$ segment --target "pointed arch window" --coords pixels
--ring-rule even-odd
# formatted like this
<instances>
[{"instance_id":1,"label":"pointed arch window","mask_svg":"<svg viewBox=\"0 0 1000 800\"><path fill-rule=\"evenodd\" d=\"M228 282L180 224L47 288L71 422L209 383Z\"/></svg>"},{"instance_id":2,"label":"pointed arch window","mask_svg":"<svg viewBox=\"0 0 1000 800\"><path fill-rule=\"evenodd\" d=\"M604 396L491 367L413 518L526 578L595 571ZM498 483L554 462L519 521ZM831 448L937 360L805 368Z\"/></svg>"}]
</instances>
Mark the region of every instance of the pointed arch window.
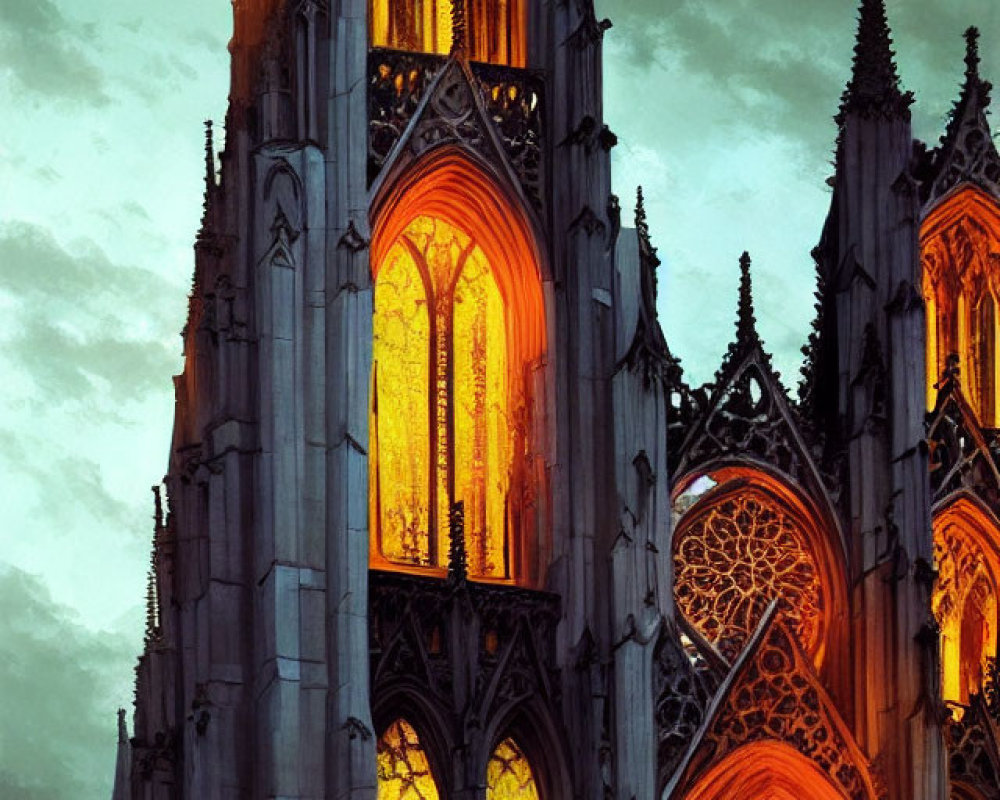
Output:
<instances>
[{"instance_id":1,"label":"pointed arch window","mask_svg":"<svg viewBox=\"0 0 1000 800\"><path fill-rule=\"evenodd\" d=\"M433 216L420 216L405 229L381 266L375 288L373 445L378 457L374 513L381 555L391 562L418 567L445 566L449 534L449 511L453 502L462 502L465 510L466 548L471 575L499 579L510 578L507 523L517 438L510 398L505 304L488 260L477 242L459 228Z\"/></svg>"},{"instance_id":2,"label":"pointed arch window","mask_svg":"<svg viewBox=\"0 0 1000 800\"><path fill-rule=\"evenodd\" d=\"M370 564L379 569L443 574L449 563L451 509L456 502L464 506L464 543L469 577L537 586L550 554L546 474L547 428L539 423L546 407L546 321L540 261L529 223L482 171L459 153L444 149L394 187L390 203L374 205L371 253L374 304L371 399L369 429Z\"/></svg>"},{"instance_id":3,"label":"pointed arch window","mask_svg":"<svg viewBox=\"0 0 1000 800\"><path fill-rule=\"evenodd\" d=\"M491 756L487 768L487 800L539 800L540 796L532 767L524 753L513 739L507 738L498 745Z\"/></svg>"},{"instance_id":4,"label":"pointed arch window","mask_svg":"<svg viewBox=\"0 0 1000 800\"><path fill-rule=\"evenodd\" d=\"M963 706L968 704L970 696L981 691L988 661L997 656L999 616L997 598L1000 557L996 546L997 532L987 515L965 499L958 501L936 517L934 522L935 556L938 574L932 601L932 608L941 632L942 694L946 701Z\"/></svg>"},{"instance_id":5,"label":"pointed arch window","mask_svg":"<svg viewBox=\"0 0 1000 800\"><path fill-rule=\"evenodd\" d=\"M958 355L959 381L965 398L976 411L980 422L987 427L1000 426L1000 393L997 388L1000 365L996 346L1000 333L996 299L1000 294L1000 208L995 200L976 188L966 186L950 195L928 215L921 227L922 284L926 310L928 407L933 408L937 394L935 386L944 372L951 354Z\"/></svg>"},{"instance_id":6,"label":"pointed arch window","mask_svg":"<svg viewBox=\"0 0 1000 800\"><path fill-rule=\"evenodd\" d=\"M390 724L377 743L377 760L378 800L438 800L439 794L426 753L414 728L403 718Z\"/></svg>"},{"instance_id":7,"label":"pointed arch window","mask_svg":"<svg viewBox=\"0 0 1000 800\"><path fill-rule=\"evenodd\" d=\"M453 0L369 0L371 46L445 55L450 52L453 40ZM525 0L461 0L465 3L466 31L466 51L471 60L518 67L525 66Z\"/></svg>"}]
</instances>

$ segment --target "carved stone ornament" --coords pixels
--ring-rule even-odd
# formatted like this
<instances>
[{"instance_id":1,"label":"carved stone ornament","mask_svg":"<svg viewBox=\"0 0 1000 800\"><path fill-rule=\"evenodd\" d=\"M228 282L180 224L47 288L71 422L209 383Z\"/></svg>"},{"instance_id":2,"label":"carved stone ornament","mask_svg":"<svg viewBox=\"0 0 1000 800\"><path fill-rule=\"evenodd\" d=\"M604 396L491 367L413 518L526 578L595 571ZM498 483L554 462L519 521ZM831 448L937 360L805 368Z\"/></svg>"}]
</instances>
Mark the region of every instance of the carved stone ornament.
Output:
<instances>
[{"instance_id":1,"label":"carved stone ornament","mask_svg":"<svg viewBox=\"0 0 1000 800\"><path fill-rule=\"evenodd\" d=\"M668 787L670 797L681 797L705 772L744 745L765 741L776 741L789 745L814 763L850 800L869 800L888 796L837 710L836 704L823 688L808 658L784 624L775 604L771 606L751 644L737 663L709 708L706 722L691 743L686 757Z\"/></svg>"},{"instance_id":2,"label":"carved stone ornament","mask_svg":"<svg viewBox=\"0 0 1000 800\"><path fill-rule=\"evenodd\" d=\"M510 169L530 203L539 211L542 207L542 182L544 173L542 155L543 80L540 74L529 70L489 64L469 63L459 56L446 60L440 56L375 49L369 56L369 181L373 183L386 167L400 142L405 139L412 152L418 156L436 145L456 143L474 150L490 162L502 161L504 166Z\"/></svg>"},{"instance_id":3,"label":"carved stone ornament","mask_svg":"<svg viewBox=\"0 0 1000 800\"><path fill-rule=\"evenodd\" d=\"M983 697L978 695L971 698L969 707L965 709L960 719L952 718L945 727L945 743L947 748L949 777L953 786L959 785L975 790L985 800L1000 800L1000 751L998 747L998 721L995 714L990 714Z\"/></svg>"},{"instance_id":4,"label":"carved stone ornament","mask_svg":"<svg viewBox=\"0 0 1000 800\"><path fill-rule=\"evenodd\" d=\"M967 46L965 78L961 94L951 113L951 121L938 149L933 154L930 179L925 182L925 207L929 208L962 183L973 183L1000 200L1000 157L993 139L986 113L991 101L991 84L979 76L979 31L973 27L966 31Z\"/></svg>"},{"instance_id":5,"label":"carved stone ornament","mask_svg":"<svg viewBox=\"0 0 1000 800\"><path fill-rule=\"evenodd\" d=\"M757 332L753 306L749 256L745 253L741 261L741 284L736 338L731 344L709 393L703 391L700 404L696 395L688 394L687 409L694 417L679 453L675 477L692 473L705 465L723 460L755 459L778 469L815 494L836 496L837 482L819 471L816 457L807 441L805 428L799 424L785 391Z\"/></svg>"},{"instance_id":6,"label":"carved stone ornament","mask_svg":"<svg viewBox=\"0 0 1000 800\"><path fill-rule=\"evenodd\" d=\"M981 429L975 419L975 415L965 399L955 375L947 374L941 380L936 409L927 416L930 477L933 503L937 503L957 492L963 491L978 497L995 513L1000 513L1000 471L997 464L998 443L995 435Z\"/></svg>"}]
</instances>

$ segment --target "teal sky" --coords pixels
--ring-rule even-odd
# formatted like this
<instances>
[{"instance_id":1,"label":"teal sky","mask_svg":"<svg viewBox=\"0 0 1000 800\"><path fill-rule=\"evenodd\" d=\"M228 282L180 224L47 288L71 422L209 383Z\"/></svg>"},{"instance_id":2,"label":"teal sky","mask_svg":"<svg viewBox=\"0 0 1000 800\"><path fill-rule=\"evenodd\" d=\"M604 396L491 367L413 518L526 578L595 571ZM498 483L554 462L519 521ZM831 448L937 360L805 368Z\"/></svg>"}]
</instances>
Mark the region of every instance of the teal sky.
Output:
<instances>
[{"instance_id":1,"label":"teal sky","mask_svg":"<svg viewBox=\"0 0 1000 800\"><path fill-rule=\"evenodd\" d=\"M229 0L174 0L168 4L113 0L0 0L0 353L0 796L31 800L109 798L119 706L131 707L133 665L140 646L152 507L150 489L166 468L173 404L171 376L181 369L180 347L202 192L202 120L225 115L231 11ZM668 339L694 382L710 380L733 333L739 253L753 254L759 328L788 384L793 386L812 311L813 274L809 251L817 241L830 196L826 187L835 132L831 119L850 68L855 0L602 0L597 12L616 23L606 37L606 117L621 141L614 153L614 182L624 206L631 207L637 182L643 184L655 243L662 257L660 311ZM936 142L962 76L963 30L971 23L983 28L983 73L1000 83L1000 5L993 0L889 0L903 83L916 94L915 135Z\"/></svg>"}]
</instances>

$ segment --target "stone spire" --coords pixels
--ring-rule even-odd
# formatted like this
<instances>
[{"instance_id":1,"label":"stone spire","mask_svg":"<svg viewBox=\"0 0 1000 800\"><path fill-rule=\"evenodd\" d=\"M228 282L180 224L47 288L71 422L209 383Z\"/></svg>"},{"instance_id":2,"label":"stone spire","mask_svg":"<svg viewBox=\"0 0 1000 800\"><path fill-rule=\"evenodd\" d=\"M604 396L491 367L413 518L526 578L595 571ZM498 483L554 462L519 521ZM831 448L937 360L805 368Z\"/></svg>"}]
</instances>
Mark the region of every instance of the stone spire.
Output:
<instances>
[{"instance_id":1,"label":"stone spire","mask_svg":"<svg viewBox=\"0 0 1000 800\"><path fill-rule=\"evenodd\" d=\"M213 123L210 118L204 122L205 130L205 185L203 203L202 231L204 234L208 221L213 194L216 187L216 174Z\"/></svg>"},{"instance_id":2,"label":"stone spire","mask_svg":"<svg viewBox=\"0 0 1000 800\"><path fill-rule=\"evenodd\" d=\"M858 29L854 54L852 76L842 97L841 120L846 114L855 113L865 117L881 117L890 118L908 115L913 98L912 93L902 91L892 46L891 32L888 24L884 0L862 0L859 13Z\"/></svg>"},{"instance_id":3,"label":"stone spire","mask_svg":"<svg viewBox=\"0 0 1000 800\"><path fill-rule=\"evenodd\" d=\"M980 76L979 30L974 26L966 30L965 72L960 94L953 106L947 128L935 153L930 175L924 186L924 200L930 205L945 196L958 185L964 182L975 184L1000 198L1000 157L995 146L987 114L991 101L992 84Z\"/></svg>"},{"instance_id":4,"label":"stone spire","mask_svg":"<svg viewBox=\"0 0 1000 800\"><path fill-rule=\"evenodd\" d=\"M759 342L759 336L757 332L753 298L752 292L751 259L749 253L745 251L742 255L739 262L741 271L739 295L737 327L737 344L744 344L750 342Z\"/></svg>"}]
</instances>

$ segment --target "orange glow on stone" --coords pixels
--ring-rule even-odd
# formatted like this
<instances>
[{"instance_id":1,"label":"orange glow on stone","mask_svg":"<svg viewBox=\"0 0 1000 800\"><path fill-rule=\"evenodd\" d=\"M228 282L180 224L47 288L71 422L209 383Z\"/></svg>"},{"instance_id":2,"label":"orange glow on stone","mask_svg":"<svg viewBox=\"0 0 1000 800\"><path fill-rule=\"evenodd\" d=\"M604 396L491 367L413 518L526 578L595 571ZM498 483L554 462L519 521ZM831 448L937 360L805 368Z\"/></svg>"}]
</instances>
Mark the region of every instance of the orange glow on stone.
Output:
<instances>
[{"instance_id":1,"label":"orange glow on stone","mask_svg":"<svg viewBox=\"0 0 1000 800\"><path fill-rule=\"evenodd\" d=\"M487 800L538 800L539 795L533 772L528 759L512 739L507 739L500 743L490 758L487 770Z\"/></svg>"},{"instance_id":2,"label":"orange glow on stone","mask_svg":"<svg viewBox=\"0 0 1000 800\"><path fill-rule=\"evenodd\" d=\"M450 503L463 502L469 575L496 580L518 580L512 551L519 531L535 530L525 498L534 491L528 457L529 371L541 363L545 341L544 314L537 258L527 226L481 172L446 153L395 191L373 223L374 328L370 473L371 563L378 568L443 569L447 563Z\"/></svg>"},{"instance_id":3,"label":"orange glow on stone","mask_svg":"<svg viewBox=\"0 0 1000 800\"><path fill-rule=\"evenodd\" d=\"M997 357L997 343L1000 338L1000 318L997 301L1000 296L1000 277L996 268L1000 245L1000 210L995 201L978 189L966 186L938 205L922 224L920 239L923 279L922 289L927 311L927 401L929 409L934 407L937 391L934 386L945 371L948 355L958 354L962 390L984 426L1000 425L1000 398L996 389L1000 382L1000 361Z\"/></svg>"},{"instance_id":4,"label":"orange glow on stone","mask_svg":"<svg viewBox=\"0 0 1000 800\"><path fill-rule=\"evenodd\" d=\"M734 751L704 774L691 791L684 795L685 800L734 800L741 797L750 800L843 800L844 795L814 763L789 746L781 743L765 741L746 745Z\"/></svg>"},{"instance_id":5,"label":"orange glow on stone","mask_svg":"<svg viewBox=\"0 0 1000 800\"><path fill-rule=\"evenodd\" d=\"M945 701L961 705L967 705L970 695L981 691L987 661L997 656L997 581L1000 574L1000 554L997 549L998 532L990 518L969 500L960 499L934 518L935 555L938 577L932 599L932 608L940 629L941 643L942 694Z\"/></svg>"},{"instance_id":6,"label":"orange glow on stone","mask_svg":"<svg viewBox=\"0 0 1000 800\"><path fill-rule=\"evenodd\" d=\"M438 800L439 794L425 753L416 732L406 720L398 720L390 726L379 740L377 746L378 800Z\"/></svg>"}]
</instances>

